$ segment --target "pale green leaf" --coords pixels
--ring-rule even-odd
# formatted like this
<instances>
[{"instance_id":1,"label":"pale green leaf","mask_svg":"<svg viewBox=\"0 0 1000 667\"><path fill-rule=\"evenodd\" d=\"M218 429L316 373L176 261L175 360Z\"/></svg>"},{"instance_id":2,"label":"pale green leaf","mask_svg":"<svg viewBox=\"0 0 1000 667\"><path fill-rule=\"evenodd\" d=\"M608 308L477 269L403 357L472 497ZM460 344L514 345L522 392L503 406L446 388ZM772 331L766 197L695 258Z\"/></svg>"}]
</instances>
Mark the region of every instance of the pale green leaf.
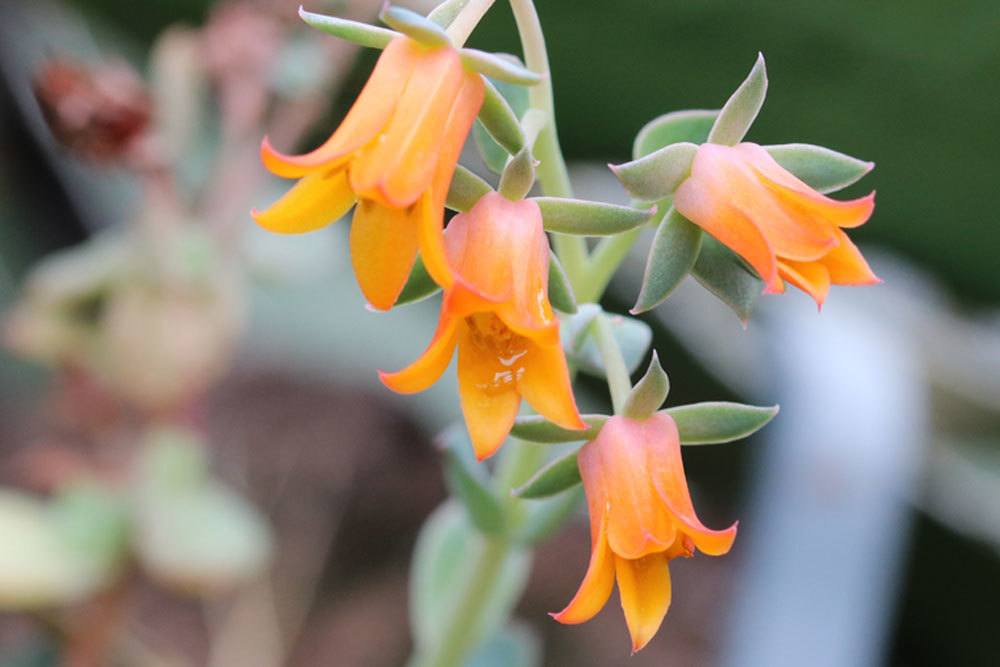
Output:
<instances>
[{"instance_id":1,"label":"pale green leaf","mask_svg":"<svg viewBox=\"0 0 1000 667\"><path fill-rule=\"evenodd\" d=\"M765 62L762 54L758 54L758 58L746 79L744 80L722 108L706 140L711 143L726 145L734 145L740 142L747 133L763 105L766 97L768 83Z\"/></svg>"},{"instance_id":2,"label":"pale green leaf","mask_svg":"<svg viewBox=\"0 0 1000 667\"><path fill-rule=\"evenodd\" d=\"M636 303L630 311L634 315L648 311L660 304L673 292L695 265L702 246L703 231L671 207L659 225L651 245L639 294Z\"/></svg>"},{"instance_id":3,"label":"pale green leaf","mask_svg":"<svg viewBox=\"0 0 1000 667\"><path fill-rule=\"evenodd\" d=\"M598 202L556 197L537 197L533 199L541 210L546 231L568 234L590 236L608 236L624 232L648 222L655 213L656 208L641 209Z\"/></svg>"}]
</instances>

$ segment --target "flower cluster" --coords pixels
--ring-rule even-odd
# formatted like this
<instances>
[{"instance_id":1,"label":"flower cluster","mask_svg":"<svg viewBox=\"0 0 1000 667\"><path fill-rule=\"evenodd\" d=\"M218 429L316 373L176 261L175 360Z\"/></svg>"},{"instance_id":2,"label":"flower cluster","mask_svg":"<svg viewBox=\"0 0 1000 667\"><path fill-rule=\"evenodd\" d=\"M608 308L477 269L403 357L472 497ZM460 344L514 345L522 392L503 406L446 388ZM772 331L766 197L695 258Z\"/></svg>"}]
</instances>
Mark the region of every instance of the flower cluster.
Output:
<instances>
[{"instance_id":1,"label":"flower cluster","mask_svg":"<svg viewBox=\"0 0 1000 667\"><path fill-rule=\"evenodd\" d=\"M641 382L631 393L632 406L594 427L580 416L572 389L574 363L548 293L553 274L566 279L549 246L546 231L633 240L635 236L621 234L650 220L650 211L570 200L524 198L534 180L532 146L542 146L544 108L535 108L497 130L496 110L512 112L481 72L523 84L537 83L506 61L456 47L432 21L398 12L383 17L403 33L369 32L340 20L322 23L323 29L384 49L366 86L338 129L318 149L300 156L281 155L265 140L261 152L264 165L276 175L300 180L281 200L253 216L262 227L280 233L304 233L332 223L356 205L349 236L354 271L364 297L376 310L392 309L414 271L416 256L443 292L440 319L427 350L406 369L379 375L386 386L399 393L421 392L437 381L457 353L459 396L471 445L480 462L494 454L516 430L522 399L565 441L588 441L573 456L586 495L591 521L592 557L579 592L556 619L569 624L587 621L604 606L616 581L635 652L645 646L658 629L671 601L668 561L679 556L726 554L735 540L736 525L720 532L704 527L692 506L681 457L684 431L668 412L657 412L667 390L656 393ZM658 202L657 217L665 239L675 234L675 243L655 243L642 292L661 300L694 264L703 232L750 265L742 274L761 283L765 293L780 293L788 281L822 304L832 284L868 284L878 280L843 230L864 224L873 213L873 195L841 202L822 194L855 181L872 166L822 149L801 145L782 151L740 141L762 102L765 81L762 61L723 111L681 119L692 127L689 140L652 148L614 171L638 202ZM453 180L461 150L478 115L508 157L498 192L469 174ZM810 184L790 171L775 155L813 163L832 160L835 184ZM575 289L597 259L624 253L588 253L581 240L568 282ZM613 380L616 341L605 339L603 369L613 390L632 387L627 375ZM465 204L445 228L444 209L452 189ZM744 433L717 436L718 442L748 434L770 419L774 411ZM710 424L715 407L689 413ZM544 169L561 156L539 154Z\"/></svg>"}]
</instances>

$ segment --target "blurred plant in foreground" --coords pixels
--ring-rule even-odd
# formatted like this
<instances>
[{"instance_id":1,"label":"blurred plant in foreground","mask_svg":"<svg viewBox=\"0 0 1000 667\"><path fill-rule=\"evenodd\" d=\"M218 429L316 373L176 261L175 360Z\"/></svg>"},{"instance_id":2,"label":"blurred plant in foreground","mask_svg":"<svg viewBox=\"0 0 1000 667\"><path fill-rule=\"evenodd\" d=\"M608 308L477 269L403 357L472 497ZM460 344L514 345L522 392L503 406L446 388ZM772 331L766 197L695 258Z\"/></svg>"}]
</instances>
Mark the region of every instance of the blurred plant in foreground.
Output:
<instances>
[{"instance_id":1,"label":"blurred plant in foreground","mask_svg":"<svg viewBox=\"0 0 1000 667\"><path fill-rule=\"evenodd\" d=\"M0 609L34 613L61 640L66 665L172 664L170 655L158 655L129 633L126 610L140 576L172 592L208 601L252 585L266 573L273 551L270 525L249 500L212 475L212 445L201 431L205 394L227 373L244 327L247 272L241 240L245 207L265 174L251 159L260 134L277 124L282 140L296 141L326 109L325 97L345 71L354 47L335 47L300 27L285 3L238 0L220 4L202 30L170 28L154 46L148 85L124 62L90 64L63 56L44 63L35 77L35 95L54 138L76 159L101 168L118 168L133 174L141 191L138 205L125 224L111 227L83 245L56 253L40 262L28 276L22 296L3 321L3 342L15 353L48 365L57 373L52 395L66 423L65 441L86 443L81 452L64 445L30 449L23 460L28 484L49 497L42 499L14 489L0 489L0 532L6 545L0 554ZM293 52L331 60L298 86L290 85L279 64ZM205 125L218 125L221 141L206 141Z\"/></svg>"},{"instance_id":2,"label":"blurred plant in foreground","mask_svg":"<svg viewBox=\"0 0 1000 667\"><path fill-rule=\"evenodd\" d=\"M831 283L872 283L876 278L842 229L868 221L874 196L842 203L823 196L859 180L873 165L820 147L802 144L767 147L741 142L764 102L767 81L763 57L720 111L679 111L651 121L635 140L635 161L611 168L636 201L628 207L574 198L556 133L550 74L541 26L531 0L510 0L525 59L463 48L493 0L446 0L426 16L386 4L379 17L388 29L299 10L306 23L352 42L384 51L358 103L325 145L300 157L278 154L265 138L260 156L277 176L302 179L280 200L254 218L269 231L299 234L335 221L360 197L351 228L351 253L359 283L371 306L380 311L443 291L442 317L427 351L406 370L380 374L387 387L405 394L425 389L445 371L456 347L461 406L468 435L452 428L445 439L447 480L454 496L427 523L414 556L410 608L415 644L411 667L456 667L482 658L504 664L529 664L531 651L507 621L524 585L532 546L557 528L580 500L574 489L583 481L591 514L592 562L577 597L556 619L569 624L588 620L603 606L616 580L635 652L654 636L670 605L669 559L694 553L725 554L737 530L711 531L697 520L684 477L679 445L725 442L747 436L768 423L778 409L715 402L660 410L670 384L655 355L644 378L633 387L630 377L647 353L650 337L642 321L604 312L598 301L644 225L658 227L633 315L660 304L690 271L746 320L757 294L783 292L784 279L823 301ZM457 133L470 109L479 113L474 137L484 162L499 176L496 187L459 165L451 176ZM569 385L578 370L606 380L615 415L579 415ZM437 191L440 159L450 179L447 197ZM522 396L540 415L517 416ZM484 93L453 103L479 80ZM445 227L442 207L458 212ZM592 250L585 237L602 238ZM537 182L542 196L528 197ZM552 233L551 251L541 230Z\"/></svg>"}]
</instances>

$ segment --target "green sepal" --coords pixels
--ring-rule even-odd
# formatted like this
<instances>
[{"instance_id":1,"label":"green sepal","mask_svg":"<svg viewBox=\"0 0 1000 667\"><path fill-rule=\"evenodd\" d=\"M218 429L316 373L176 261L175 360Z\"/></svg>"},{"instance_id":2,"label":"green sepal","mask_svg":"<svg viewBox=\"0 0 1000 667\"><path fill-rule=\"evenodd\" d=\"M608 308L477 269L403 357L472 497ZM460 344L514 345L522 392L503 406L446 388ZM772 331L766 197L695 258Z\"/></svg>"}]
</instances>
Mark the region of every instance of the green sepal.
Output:
<instances>
[{"instance_id":1,"label":"green sepal","mask_svg":"<svg viewBox=\"0 0 1000 667\"><path fill-rule=\"evenodd\" d=\"M721 110L708 136L707 141L714 144L734 145L740 142L746 134L757 116L765 101L768 83L764 55L759 53L756 62L747 77L728 100Z\"/></svg>"},{"instance_id":2,"label":"green sepal","mask_svg":"<svg viewBox=\"0 0 1000 667\"><path fill-rule=\"evenodd\" d=\"M527 442L543 444L558 444L594 440L609 416L596 414L582 415L582 419L589 427L584 430L574 430L566 429L548 421L540 415L528 415L517 418L511 432L511 436Z\"/></svg>"},{"instance_id":3,"label":"green sepal","mask_svg":"<svg viewBox=\"0 0 1000 667\"><path fill-rule=\"evenodd\" d=\"M676 421L682 445L703 445L724 443L748 437L769 423L779 411L779 406L760 407L728 402L707 402L673 407L663 411Z\"/></svg>"},{"instance_id":4,"label":"green sepal","mask_svg":"<svg viewBox=\"0 0 1000 667\"><path fill-rule=\"evenodd\" d=\"M484 77L486 85L484 101L479 113L474 132L476 144L487 166L496 173L501 173L506 164L509 155L515 155L525 146L524 136L519 120L520 115L514 101L519 97L511 89L523 91L523 107L520 112L527 111L527 95L524 88L499 82L494 83Z\"/></svg>"},{"instance_id":5,"label":"green sepal","mask_svg":"<svg viewBox=\"0 0 1000 667\"><path fill-rule=\"evenodd\" d=\"M659 362L657 353L654 349L651 361L645 374L633 388L626 400L621 413L628 418L638 420L646 419L660 408L665 401L669 392L670 386L669 378Z\"/></svg>"},{"instance_id":6,"label":"green sepal","mask_svg":"<svg viewBox=\"0 0 1000 667\"><path fill-rule=\"evenodd\" d=\"M696 264L701 250L704 235L701 229L671 207L660 223L652 241L639 294L636 302L630 312L635 315L652 309L664 301L683 280Z\"/></svg>"},{"instance_id":7,"label":"green sepal","mask_svg":"<svg viewBox=\"0 0 1000 667\"><path fill-rule=\"evenodd\" d=\"M442 27L433 21L411 10L398 6L386 4L379 14L379 19L391 28L429 47L442 47L451 45L450 39Z\"/></svg>"},{"instance_id":8,"label":"green sepal","mask_svg":"<svg viewBox=\"0 0 1000 667\"><path fill-rule=\"evenodd\" d=\"M864 161L824 147L809 144L794 143L764 147L780 166L782 166L811 187L822 193L836 192L857 182L874 168L874 163Z\"/></svg>"},{"instance_id":9,"label":"green sepal","mask_svg":"<svg viewBox=\"0 0 1000 667\"><path fill-rule=\"evenodd\" d=\"M503 534L506 523L503 507L490 485L490 479L483 464L475 460L464 426L458 423L444 430L436 439L444 452L444 478L451 494L461 502L472 522L481 533L494 535Z\"/></svg>"},{"instance_id":10,"label":"green sepal","mask_svg":"<svg viewBox=\"0 0 1000 667\"><path fill-rule=\"evenodd\" d=\"M596 304L583 304L578 307L577 314L564 318L561 333L564 349L570 362L574 364L583 372L601 378L605 377L603 357L590 334L590 325L593 319L603 311ZM646 323L631 317L615 314L609 314L609 323L614 337L621 351L629 373L634 372L645 357L652 339L652 331Z\"/></svg>"},{"instance_id":11,"label":"green sepal","mask_svg":"<svg viewBox=\"0 0 1000 667\"><path fill-rule=\"evenodd\" d=\"M525 67L513 58L500 54L496 54L468 48L464 48L459 51L460 58L467 69L476 71L493 79L511 84L523 86L531 86L536 85L542 81L542 76Z\"/></svg>"},{"instance_id":12,"label":"green sepal","mask_svg":"<svg viewBox=\"0 0 1000 667\"><path fill-rule=\"evenodd\" d=\"M763 282L738 256L711 236L704 233L701 248L691 274L705 287L731 308L744 324L748 322L753 306L763 290Z\"/></svg>"},{"instance_id":13,"label":"green sepal","mask_svg":"<svg viewBox=\"0 0 1000 667\"><path fill-rule=\"evenodd\" d=\"M420 301L437 293L440 289L426 269L421 257L418 256L408 279L395 304L397 306L404 305Z\"/></svg>"},{"instance_id":14,"label":"green sepal","mask_svg":"<svg viewBox=\"0 0 1000 667\"><path fill-rule=\"evenodd\" d=\"M548 281L548 296L553 307L563 313L574 314L578 312L576 300L572 286L556 254L550 250Z\"/></svg>"},{"instance_id":15,"label":"green sepal","mask_svg":"<svg viewBox=\"0 0 1000 667\"><path fill-rule=\"evenodd\" d=\"M574 487L582 482L577 463L578 449L574 449L552 461L538 471L525 483L512 491L514 496L525 499L537 499L546 498Z\"/></svg>"},{"instance_id":16,"label":"green sepal","mask_svg":"<svg viewBox=\"0 0 1000 667\"><path fill-rule=\"evenodd\" d=\"M450 185L445 204L447 208L460 212L465 212L472 208L482 196L494 191L489 183L459 163L456 168Z\"/></svg>"},{"instance_id":17,"label":"green sepal","mask_svg":"<svg viewBox=\"0 0 1000 667\"><path fill-rule=\"evenodd\" d=\"M395 38L402 36L401 33L381 27L341 18L310 12L300 7L299 16L309 26L334 36L365 47L383 49Z\"/></svg>"},{"instance_id":18,"label":"green sepal","mask_svg":"<svg viewBox=\"0 0 1000 667\"><path fill-rule=\"evenodd\" d=\"M589 236L608 236L621 233L637 227L649 221L656 211L656 207L644 209L576 199L549 197L537 197L533 199L541 210L546 231L567 234Z\"/></svg>"},{"instance_id":19,"label":"green sepal","mask_svg":"<svg viewBox=\"0 0 1000 667\"><path fill-rule=\"evenodd\" d=\"M694 143L682 142L668 145L636 160L619 165L608 166L632 197L640 201L657 201L672 195L682 182L689 176L692 163L698 148Z\"/></svg>"},{"instance_id":20,"label":"green sepal","mask_svg":"<svg viewBox=\"0 0 1000 667\"><path fill-rule=\"evenodd\" d=\"M698 144L705 142L719 114L719 110L686 110L667 113L654 119L645 125L637 135L633 145L633 159L638 159L650 154L657 150L674 143L688 142Z\"/></svg>"},{"instance_id":21,"label":"green sepal","mask_svg":"<svg viewBox=\"0 0 1000 667\"><path fill-rule=\"evenodd\" d=\"M507 199L513 201L518 201L524 198L531 189L535 181L535 168L537 163L532 154L530 147L526 145L508 160L501 174L497 190Z\"/></svg>"}]
</instances>

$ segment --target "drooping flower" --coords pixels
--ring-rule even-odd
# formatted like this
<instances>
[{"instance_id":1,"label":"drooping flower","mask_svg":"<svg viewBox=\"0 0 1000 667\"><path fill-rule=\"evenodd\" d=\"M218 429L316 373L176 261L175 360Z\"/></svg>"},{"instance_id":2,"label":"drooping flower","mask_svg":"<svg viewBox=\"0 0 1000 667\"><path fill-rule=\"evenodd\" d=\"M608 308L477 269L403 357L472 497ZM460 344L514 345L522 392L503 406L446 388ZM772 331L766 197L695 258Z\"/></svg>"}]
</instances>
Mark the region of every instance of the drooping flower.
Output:
<instances>
[{"instance_id":1,"label":"drooping flower","mask_svg":"<svg viewBox=\"0 0 1000 667\"><path fill-rule=\"evenodd\" d=\"M379 373L384 384L401 394L421 391L432 385L448 366L457 346L460 401L471 440L480 461L495 452L507 437L523 399L545 418L570 430L587 428L578 412L559 335L559 320L555 317L547 295L549 250L538 205L530 200L512 202L495 192L483 196L469 212L454 217L443 234L447 257L455 279L452 287L445 289L437 331L425 352L410 366L396 373Z\"/></svg>"},{"instance_id":2,"label":"drooping flower","mask_svg":"<svg viewBox=\"0 0 1000 667\"><path fill-rule=\"evenodd\" d=\"M419 248L430 275L444 287L452 281L442 246L443 206L459 154L484 98L484 85L481 75L464 69L457 51L449 46L430 48L404 36L391 41L380 57L369 80L340 126L322 146L305 155L289 156L276 152L265 137L261 150L262 163L276 175L300 180L287 194L265 211L253 213L256 222L266 229L281 233L301 233L318 229L338 219L357 202L350 233L352 264L362 292L371 305L383 311L392 307L409 275Z\"/></svg>"},{"instance_id":3,"label":"drooping flower","mask_svg":"<svg viewBox=\"0 0 1000 667\"><path fill-rule=\"evenodd\" d=\"M674 199L676 210L745 259L763 279L766 293L782 293L785 280L808 293L821 306L832 284L859 285L879 282L860 252L842 229L861 226L870 218L874 207L874 192L856 200L838 201L820 194L781 166L758 144L745 143L735 146L704 144L698 148L691 174L676 191Z\"/></svg>"},{"instance_id":4,"label":"drooping flower","mask_svg":"<svg viewBox=\"0 0 1000 667\"><path fill-rule=\"evenodd\" d=\"M596 438L580 450L578 463L587 499L591 525L592 553L589 566L579 590L566 608L552 616L559 622L569 624L583 623L598 613L606 604L616 580L634 652L643 648L656 633L670 605L671 587L668 562L675 557L693 555L696 549L708 555L721 555L728 552L736 536L736 524L725 530L717 531L706 528L697 517L689 493L683 467L678 430L673 418L664 413L656 413L647 419L639 421L616 415L607 421Z\"/></svg>"}]
</instances>

